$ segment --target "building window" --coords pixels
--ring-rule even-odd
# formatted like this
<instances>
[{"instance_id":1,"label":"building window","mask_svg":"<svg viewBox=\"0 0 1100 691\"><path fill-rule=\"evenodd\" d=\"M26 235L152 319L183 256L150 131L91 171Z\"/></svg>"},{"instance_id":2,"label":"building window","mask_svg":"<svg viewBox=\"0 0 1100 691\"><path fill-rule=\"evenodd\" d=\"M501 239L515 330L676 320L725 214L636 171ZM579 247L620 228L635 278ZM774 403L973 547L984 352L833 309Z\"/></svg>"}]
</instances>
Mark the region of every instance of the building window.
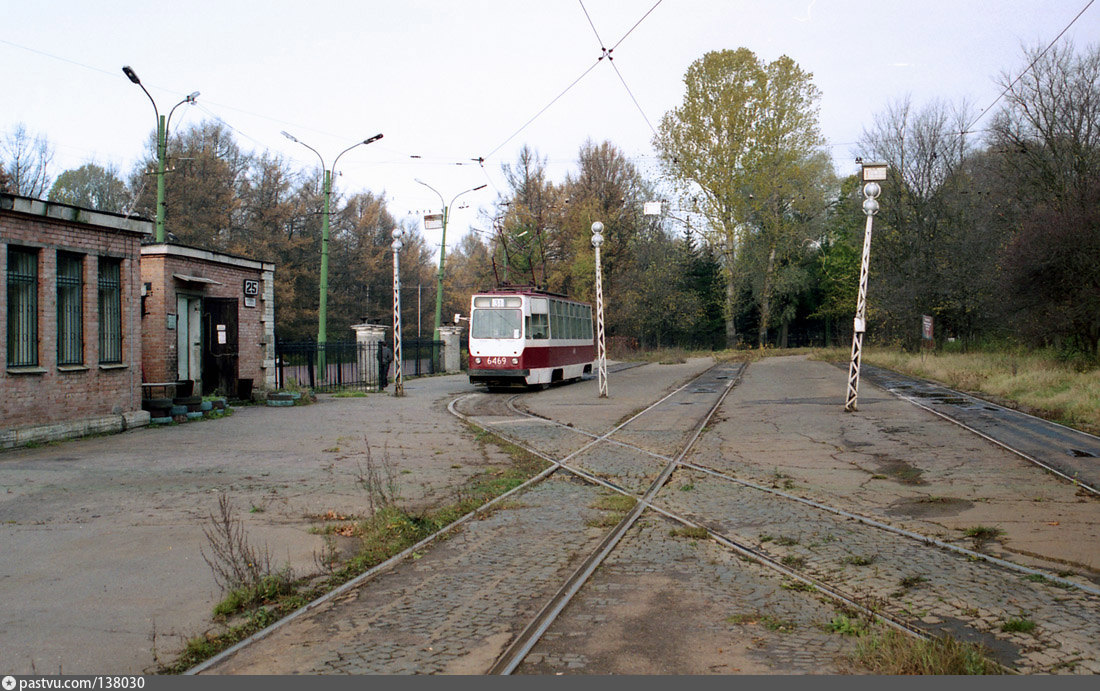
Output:
<instances>
[{"instance_id":1,"label":"building window","mask_svg":"<svg viewBox=\"0 0 1100 691\"><path fill-rule=\"evenodd\" d=\"M36 251L9 247L7 267L7 366L12 367L35 366L39 365L38 352L38 256Z\"/></svg>"},{"instance_id":2,"label":"building window","mask_svg":"<svg viewBox=\"0 0 1100 691\"><path fill-rule=\"evenodd\" d=\"M57 256L57 317L58 365L79 365L83 363L83 256L59 252Z\"/></svg>"},{"instance_id":3,"label":"building window","mask_svg":"<svg viewBox=\"0 0 1100 691\"><path fill-rule=\"evenodd\" d=\"M120 276L121 260L100 257L99 263L98 290L99 340L99 361L103 364L122 363L121 289Z\"/></svg>"}]
</instances>

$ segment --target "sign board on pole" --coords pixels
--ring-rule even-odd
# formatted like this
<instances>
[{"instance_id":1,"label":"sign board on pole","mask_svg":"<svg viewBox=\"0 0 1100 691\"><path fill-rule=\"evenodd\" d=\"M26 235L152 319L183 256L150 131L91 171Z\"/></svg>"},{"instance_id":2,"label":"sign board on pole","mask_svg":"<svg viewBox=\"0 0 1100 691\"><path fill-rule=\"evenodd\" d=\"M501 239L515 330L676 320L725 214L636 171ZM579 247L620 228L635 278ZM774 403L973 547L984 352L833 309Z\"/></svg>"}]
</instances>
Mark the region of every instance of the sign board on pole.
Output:
<instances>
[{"instance_id":1,"label":"sign board on pole","mask_svg":"<svg viewBox=\"0 0 1100 691\"><path fill-rule=\"evenodd\" d=\"M933 341L933 317L929 315L922 315L922 336L925 341Z\"/></svg>"},{"instance_id":2,"label":"sign board on pole","mask_svg":"<svg viewBox=\"0 0 1100 691\"><path fill-rule=\"evenodd\" d=\"M425 214L424 219L424 226L425 230L441 230L443 227L443 214Z\"/></svg>"},{"instance_id":3,"label":"sign board on pole","mask_svg":"<svg viewBox=\"0 0 1100 691\"><path fill-rule=\"evenodd\" d=\"M660 200L655 202L644 202L644 215L649 216L657 216L661 215L661 204Z\"/></svg>"}]
</instances>

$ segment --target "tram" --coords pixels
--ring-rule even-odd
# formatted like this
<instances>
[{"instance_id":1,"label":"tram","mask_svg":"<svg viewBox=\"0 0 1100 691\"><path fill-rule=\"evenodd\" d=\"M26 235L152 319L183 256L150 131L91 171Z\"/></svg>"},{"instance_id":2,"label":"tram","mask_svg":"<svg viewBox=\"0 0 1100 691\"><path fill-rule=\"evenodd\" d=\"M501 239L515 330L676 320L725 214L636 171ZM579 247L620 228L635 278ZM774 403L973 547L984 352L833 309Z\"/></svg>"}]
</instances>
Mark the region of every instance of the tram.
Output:
<instances>
[{"instance_id":1,"label":"tram","mask_svg":"<svg viewBox=\"0 0 1100 691\"><path fill-rule=\"evenodd\" d=\"M512 288L474 294L471 299L468 372L470 383L487 385L491 388L511 386L546 386L553 383L576 380L593 371L595 348L591 305L532 288Z\"/></svg>"}]
</instances>

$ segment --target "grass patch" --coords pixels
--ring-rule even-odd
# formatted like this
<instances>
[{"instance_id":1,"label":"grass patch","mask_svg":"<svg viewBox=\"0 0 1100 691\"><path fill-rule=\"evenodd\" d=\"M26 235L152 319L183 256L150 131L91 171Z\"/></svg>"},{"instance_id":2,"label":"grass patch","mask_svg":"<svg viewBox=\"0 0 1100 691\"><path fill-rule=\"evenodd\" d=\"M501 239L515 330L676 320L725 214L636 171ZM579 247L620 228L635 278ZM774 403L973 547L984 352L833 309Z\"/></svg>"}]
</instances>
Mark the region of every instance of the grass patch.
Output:
<instances>
[{"instance_id":1,"label":"grass patch","mask_svg":"<svg viewBox=\"0 0 1100 691\"><path fill-rule=\"evenodd\" d=\"M705 527L683 526L670 530L669 534L673 537L682 537L694 539L709 539L709 533Z\"/></svg>"},{"instance_id":2,"label":"grass patch","mask_svg":"<svg viewBox=\"0 0 1100 691\"><path fill-rule=\"evenodd\" d=\"M1031 633L1037 628L1037 624L1032 620L1022 617L1011 618L1005 621L1001 626L1001 631L1013 633Z\"/></svg>"},{"instance_id":3,"label":"grass patch","mask_svg":"<svg viewBox=\"0 0 1100 691\"><path fill-rule=\"evenodd\" d=\"M924 640L914 638L895 631L888 631L880 635L873 634L861 636L852 659L876 674L885 675L973 675L1002 674L1001 668L990 659L988 649L978 644L960 642L950 637L941 637Z\"/></svg>"},{"instance_id":4,"label":"grass patch","mask_svg":"<svg viewBox=\"0 0 1100 691\"><path fill-rule=\"evenodd\" d=\"M1095 362L1068 359L1053 349L1005 348L964 353L908 354L895 349L869 348L863 352L863 362L941 383L951 388L981 394L1009 407L1013 407L1093 433L1100 433L1100 371ZM847 360L848 356L840 356L839 361Z\"/></svg>"},{"instance_id":5,"label":"grass patch","mask_svg":"<svg viewBox=\"0 0 1100 691\"><path fill-rule=\"evenodd\" d=\"M971 539L975 550L980 550L987 543L1003 534L1001 529L983 526L980 525L966 529L963 533L964 537Z\"/></svg>"},{"instance_id":6,"label":"grass patch","mask_svg":"<svg viewBox=\"0 0 1100 691\"><path fill-rule=\"evenodd\" d=\"M915 587L928 581L926 577L918 575L902 577L899 581L899 585L903 588L907 589Z\"/></svg>"},{"instance_id":7,"label":"grass patch","mask_svg":"<svg viewBox=\"0 0 1100 691\"><path fill-rule=\"evenodd\" d=\"M849 555L842 560L842 563L855 566L867 566L872 564L877 560L877 555L866 556L860 555Z\"/></svg>"},{"instance_id":8,"label":"grass patch","mask_svg":"<svg viewBox=\"0 0 1100 691\"><path fill-rule=\"evenodd\" d=\"M600 495L591 507L602 512L600 516L586 521L586 525L590 527L607 528L617 525L634 507L637 501L634 497L617 493L606 493Z\"/></svg>"},{"instance_id":9,"label":"grass patch","mask_svg":"<svg viewBox=\"0 0 1100 691\"><path fill-rule=\"evenodd\" d=\"M814 586L806 582L797 580L786 580L781 583L781 588L791 591L798 592L812 592L816 590Z\"/></svg>"},{"instance_id":10,"label":"grass patch","mask_svg":"<svg viewBox=\"0 0 1100 691\"><path fill-rule=\"evenodd\" d=\"M788 555L781 559L781 564L794 568L801 568L805 566L805 558L800 556Z\"/></svg>"},{"instance_id":11,"label":"grass patch","mask_svg":"<svg viewBox=\"0 0 1100 691\"><path fill-rule=\"evenodd\" d=\"M788 620L784 620L774 616L757 612L750 613L740 613L728 616L725 622L736 625L746 625L759 624L771 631L783 633L787 633L791 632L797 628L797 624Z\"/></svg>"},{"instance_id":12,"label":"grass patch","mask_svg":"<svg viewBox=\"0 0 1100 691\"><path fill-rule=\"evenodd\" d=\"M853 636L862 636L868 634L867 626L865 621L858 617L851 617L845 614L838 614L830 621L826 627L828 631L842 635Z\"/></svg>"},{"instance_id":13,"label":"grass patch","mask_svg":"<svg viewBox=\"0 0 1100 691\"><path fill-rule=\"evenodd\" d=\"M791 546L799 544L799 540L796 538L788 536L780 536L774 540L776 544L782 546Z\"/></svg>"}]
</instances>

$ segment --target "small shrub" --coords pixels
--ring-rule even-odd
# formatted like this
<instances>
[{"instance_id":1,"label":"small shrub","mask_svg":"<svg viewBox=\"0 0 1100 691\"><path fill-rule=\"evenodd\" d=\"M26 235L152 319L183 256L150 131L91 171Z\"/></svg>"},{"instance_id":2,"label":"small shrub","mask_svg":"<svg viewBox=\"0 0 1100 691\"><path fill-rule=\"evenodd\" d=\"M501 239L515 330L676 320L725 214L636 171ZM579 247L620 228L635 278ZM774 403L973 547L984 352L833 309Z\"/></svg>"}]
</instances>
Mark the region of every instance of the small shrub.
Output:
<instances>
[{"instance_id":1,"label":"small shrub","mask_svg":"<svg viewBox=\"0 0 1100 691\"><path fill-rule=\"evenodd\" d=\"M705 539L709 538L709 533L706 528L702 527L688 526L681 527L670 530L670 536L677 537L685 537L693 539Z\"/></svg>"}]
</instances>

